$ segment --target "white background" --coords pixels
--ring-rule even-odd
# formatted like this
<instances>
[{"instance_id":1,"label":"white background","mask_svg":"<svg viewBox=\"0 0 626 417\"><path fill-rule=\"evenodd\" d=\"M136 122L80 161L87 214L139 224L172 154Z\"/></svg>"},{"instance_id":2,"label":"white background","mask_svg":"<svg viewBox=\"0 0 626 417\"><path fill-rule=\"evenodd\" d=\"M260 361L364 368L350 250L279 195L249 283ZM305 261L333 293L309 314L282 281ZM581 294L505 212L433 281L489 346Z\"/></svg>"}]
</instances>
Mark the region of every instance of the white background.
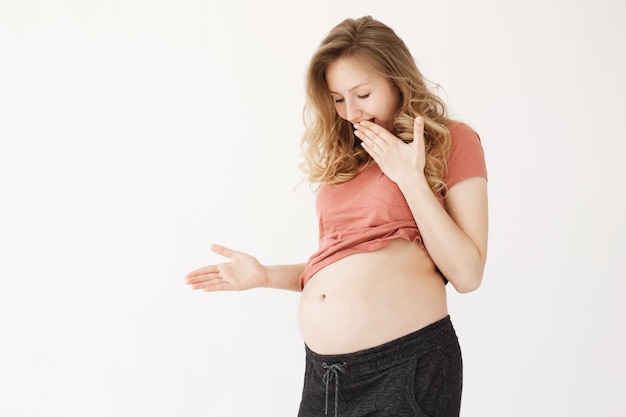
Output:
<instances>
[{"instance_id":1,"label":"white background","mask_svg":"<svg viewBox=\"0 0 626 417\"><path fill-rule=\"evenodd\" d=\"M304 70L312 53L328 30L343 19L370 14L393 27L409 46L426 78L441 84L452 115L471 124L482 136L490 177L490 253L483 285L477 292L459 296L449 287L451 314L461 341L465 360L465 385L462 415L468 417L625 416L625 270L624 124L626 112L626 4L622 0L576 1L319 1L303 3L292 1L62 1L0 0L0 415L13 417L100 416L296 416L303 375L303 345L296 322L297 293L267 290L213 294L191 291L183 282L185 272L221 260L209 252L209 244L217 242L250 252L266 263L302 263L315 250L317 235L312 195L298 171Z\"/></svg>"}]
</instances>

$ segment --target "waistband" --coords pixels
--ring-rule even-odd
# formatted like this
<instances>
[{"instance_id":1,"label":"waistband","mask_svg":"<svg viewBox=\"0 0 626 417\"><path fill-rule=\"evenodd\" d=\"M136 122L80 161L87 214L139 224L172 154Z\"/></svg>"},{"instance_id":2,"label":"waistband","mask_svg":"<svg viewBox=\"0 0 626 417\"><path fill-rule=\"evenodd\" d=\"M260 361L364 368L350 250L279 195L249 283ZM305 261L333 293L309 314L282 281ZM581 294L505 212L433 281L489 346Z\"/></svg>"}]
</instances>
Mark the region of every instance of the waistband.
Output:
<instances>
[{"instance_id":1,"label":"waistband","mask_svg":"<svg viewBox=\"0 0 626 417\"><path fill-rule=\"evenodd\" d=\"M343 378L352 378L377 372L396 365L400 363L431 351L439 346L444 346L450 343L459 343L449 315L444 318L412 333L378 346L346 354L325 355L316 353L305 345L306 355L312 365L319 374L326 374L331 366L340 367Z\"/></svg>"}]
</instances>

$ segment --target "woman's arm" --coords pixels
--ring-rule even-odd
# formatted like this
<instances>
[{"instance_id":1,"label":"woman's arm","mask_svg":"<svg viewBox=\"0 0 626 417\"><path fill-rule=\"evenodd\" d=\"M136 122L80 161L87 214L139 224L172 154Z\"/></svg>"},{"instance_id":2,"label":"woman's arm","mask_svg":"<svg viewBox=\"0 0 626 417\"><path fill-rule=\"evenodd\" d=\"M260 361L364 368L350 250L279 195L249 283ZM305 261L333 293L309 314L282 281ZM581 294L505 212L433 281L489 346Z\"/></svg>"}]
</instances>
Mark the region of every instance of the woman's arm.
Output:
<instances>
[{"instance_id":1,"label":"woman's arm","mask_svg":"<svg viewBox=\"0 0 626 417\"><path fill-rule=\"evenodd\" d=\"M357 136L362 140L363 147L379 165L384 173L397 184L404 196L419 228L423 240L431 257L441 272L457 291L463 293L475 290L480 286L486 261L488 225L487 190L486 179L477 177L468 178L451 187L446 198L446 208L443 207L428 185L424 174L425 158L424 133L424 120L418 116L415 120L413 142L406 144L383 128L373 123L365 121L355 126Z\"/></svg>"},{"instance_id":2,"label":"woman's arm","mask_svg":"<svg viewBox=\"0 0 626 417\"><path fill-rule=\"evenodd\" d=\"M305 270L306 264L277 265L269 266L265 266L268 279L265 287L270 288L289 290L296 291L301 291L300 284L300 277Z\"/></svg>"},{"instance_id":3,"label":"woman's arm","mask_svg":"<svg viewBox=\"0 0 626 417\"><path fill-rule=\"evenodd\" d=\"M426 182L415 179L399 185L418 224L422 238L430 256L441 272L460 294L472 291L480 286L486 261L488 229L487 179L475 177L463 180L450 189L446 198L446 208L443 207Z\"/></svg>"},{"instance_id":4,"label":"woman's arm","mask_svg":"<svg viewBox=\"0 0 626 417\"><path fill-rule=\"evenodd\" d=\"M301 275L305 268L305 264L284 265L264 266L255 257L220 245L212 245L211 250L220 255L230 258L230 262L206 266L193 271L186 275L186 282L194 289L200 289L206 291L239 291L248 289L264 287L300 291L299 280Z\"/></svg>"}]
</instances>

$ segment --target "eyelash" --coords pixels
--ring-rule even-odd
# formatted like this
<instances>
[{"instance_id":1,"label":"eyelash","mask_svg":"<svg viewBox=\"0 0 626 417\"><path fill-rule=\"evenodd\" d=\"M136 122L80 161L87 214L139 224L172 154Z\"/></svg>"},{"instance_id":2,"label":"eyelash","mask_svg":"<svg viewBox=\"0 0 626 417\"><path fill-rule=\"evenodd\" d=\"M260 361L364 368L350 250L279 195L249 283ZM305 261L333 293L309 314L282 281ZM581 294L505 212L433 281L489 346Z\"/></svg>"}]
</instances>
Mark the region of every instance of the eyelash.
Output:
<instances>
[{"instance_id":1,"label":"eyelash","mask_svg":"<svg viewBox=\"0 0 626 417\"><path fill-rule=\"evenodd\" d=\"M361 96L357 96L357 98L362 99L367 99L370 95L369 93ZM333 101L336 103L340 103L344 102L344 99L337 99Z\"/></svg>"}]
</instances>

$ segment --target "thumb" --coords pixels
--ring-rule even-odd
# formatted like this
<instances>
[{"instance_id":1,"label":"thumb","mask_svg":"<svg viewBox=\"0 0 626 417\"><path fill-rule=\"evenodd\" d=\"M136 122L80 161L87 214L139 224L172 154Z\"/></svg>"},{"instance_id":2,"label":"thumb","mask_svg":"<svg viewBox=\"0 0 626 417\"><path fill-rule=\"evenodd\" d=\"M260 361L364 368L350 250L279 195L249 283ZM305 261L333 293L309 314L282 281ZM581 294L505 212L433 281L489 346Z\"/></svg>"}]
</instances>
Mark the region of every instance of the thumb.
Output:
<instances>
[{"instance_id":1,"label":"thumb","mask_svg":"<svg viewBox=\"0 0 626 417\"><path fill-rule=\"evenodd\" d=\"M232 259L235 254L235 251L231 249L218 244L212 244L210 248L213 252L219 255Z\"/></svg>"},{"instance_id":2,"label":"thumb","mask_svg":"<svg viewBox=\"0 0 626 417\"><path fill-rule=\"evenodd\" d=\"M414 120L414 133L413 131L414 140L417 144L420 148L422 143L423 144L424 140L424 121L423 117L419 116L417 116Z\"/></svg>"}]
</instances>

